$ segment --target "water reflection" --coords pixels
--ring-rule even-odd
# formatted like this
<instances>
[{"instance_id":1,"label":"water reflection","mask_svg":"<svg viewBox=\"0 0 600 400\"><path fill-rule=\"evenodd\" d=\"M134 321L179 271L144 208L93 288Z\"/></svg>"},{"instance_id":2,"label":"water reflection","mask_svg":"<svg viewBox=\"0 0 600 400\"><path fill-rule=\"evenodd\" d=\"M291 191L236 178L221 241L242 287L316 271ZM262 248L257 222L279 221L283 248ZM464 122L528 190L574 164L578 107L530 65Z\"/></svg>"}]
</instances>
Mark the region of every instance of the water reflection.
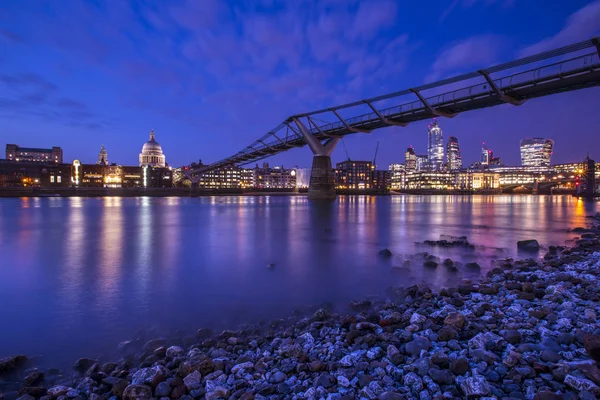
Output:
<instances>
[{"instance_id":1,"label":"water reflection","mask_svg":"<svg viewBox=\"0 0 600 400\"><path fill-rule=\"evenodd\" d=\"M11 306L0 308L0 319L5 326L21 328L0 330L0 356L16 352L45 354L50 360L62 357L67 365L79 356L99 354L131 336L136 329L153 327L166 332L176 327L191 331L202 326L223 327L288 314L291 309L322 302L346 304L348 300L382 293L387 286L426 283L435 287L449 286L465 278L478 278L463 272L451 273L442 267L428 271L413 254L426 251L442 259L448 257L461 262L477 260L485 274L493 259L517 255L515 241L535 237L542 245L561 244L573 237L566 228L585 225L585 216L596 212L596 202L586 202L569 197L523 196L398 196L386 197L356 196L340 197L336 202L310 203L303 197L230 197L198 198L5 199L0 202L0 251L4 261L0 267L0 302ZM426 247L415 243L442 235L467 236L477 247L475 251ZM395 256L384 260L376 255L383 248L390 248ZM25 315L39 315L35 322L27 323Z\"/></svg>"}]
</instances>

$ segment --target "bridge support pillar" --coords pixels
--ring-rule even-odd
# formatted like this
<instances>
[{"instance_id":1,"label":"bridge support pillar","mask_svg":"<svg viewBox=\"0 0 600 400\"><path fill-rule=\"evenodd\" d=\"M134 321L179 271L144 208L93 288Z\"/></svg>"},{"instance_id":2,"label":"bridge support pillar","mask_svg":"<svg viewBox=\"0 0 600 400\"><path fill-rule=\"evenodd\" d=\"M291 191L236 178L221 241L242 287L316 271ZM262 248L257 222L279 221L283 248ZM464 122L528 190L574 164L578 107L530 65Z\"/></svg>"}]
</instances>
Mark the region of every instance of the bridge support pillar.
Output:
<instances>
[{"instance_id":1,"label":"bridge support pillar","mask_svg":"<svg viewBox=\"0 0 600 400\"><path fill-rule=\"evenodd\" d=\"M295 123L309 146L314 155L312 165L308 193L308 200L332 200L336 198L334 175L332 167L330 155L340 139L339 137L330 137L324 144L311 133L299 119L293 118L294 123Z\"/></svg>"}]
</instances>

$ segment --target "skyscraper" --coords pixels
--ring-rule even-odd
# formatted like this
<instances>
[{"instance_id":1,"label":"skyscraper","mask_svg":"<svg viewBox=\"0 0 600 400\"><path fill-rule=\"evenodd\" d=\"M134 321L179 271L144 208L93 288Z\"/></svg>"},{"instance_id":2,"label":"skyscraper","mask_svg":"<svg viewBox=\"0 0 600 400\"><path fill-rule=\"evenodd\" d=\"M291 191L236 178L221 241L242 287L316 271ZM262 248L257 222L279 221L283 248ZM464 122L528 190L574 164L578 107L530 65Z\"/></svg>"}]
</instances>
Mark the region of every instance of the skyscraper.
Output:
<instances>
[{"instance_id":1,"label":"skyscraper","mask_svg":"<svg viewBox=\"0 0 600 400\"><path fill-rule=\"evenodd\" d=\"M105 148L103 144L99 153L97 162L95 163L98 165L109 165L107 153Z\"/></svg>"},{"instance_id":2,"label":"skyscraper","mask_svg":"<svg viewBox=\"0 0 600 400\"><path fill-rule=\"evenodd\" d=\"M450 136L447 143L447 164L448 170L452 171L456 171L462 169L462 158L459 146L458 140L456 137Z\"/></svg>"},{"instance_id":3,"label":"skyscraper","mask_svg":"<svg viewBox=\"0 0 600 400\"><path fill-rule=\"evenodd\" d=\"M527 138L520 141L520 149L522 165L525 166L549 166L550 164L554 143L552 139L536 138Z\"/></svg>"},{"instance_id":4,"label":"skyscraper","mask_svg":"<svg viewBox=\"0 0 600 400\"><path fill-rule=\"evenodd\" d=\"M481 154L481 158L480 161L481 165L488 165L492 162L493 154L492 150L488 149L484 141L482 144Z\"/></svg>"},{"instance_id":5,"label":"skyscraper","mask_svg":"<svg viewBox=\"0 0 600 400\"><path fill-rule=\"evenodd\" d=\"M412 146L408 148L407 149L405 153L405 171L407 172L411 172L416 170L417 168L417 157L414 150Z\"/></svg>"},{"instance_id":6,"label":"skyscraper","mask_svg":"<svg viewBox=\"0 0 600 400\"><path fill-rule=\"evenodd\" d=\"M444 159L444 153L443 134L441 129L438 124L435 118L432 123L429 124L428 129L428 162L431 168L435 170L441 170L443 165Z\"/></svg>"}]
</instances>

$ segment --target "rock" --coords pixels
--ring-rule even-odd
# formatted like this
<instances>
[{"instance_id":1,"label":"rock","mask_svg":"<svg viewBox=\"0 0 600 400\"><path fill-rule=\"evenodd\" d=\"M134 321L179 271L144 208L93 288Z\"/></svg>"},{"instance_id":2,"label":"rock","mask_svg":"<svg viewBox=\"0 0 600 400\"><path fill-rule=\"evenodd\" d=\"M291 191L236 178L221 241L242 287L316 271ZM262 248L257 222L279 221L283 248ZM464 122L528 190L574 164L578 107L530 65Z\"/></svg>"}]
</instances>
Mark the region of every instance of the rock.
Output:
<instances>
[{"instance_id":1,"label":"rock","mask_svg":"<svg viewBox=\"0 0 600 400\"><path fill-rule=\"evenodd\" d=\"M562 358L559 354L552 350L546 349L540 353L540 359L543 361L547 362L556 363L562 359Z\"/></svg>"},{"instance_id":2,"label":"rock","mask_svg":"<svg viewBox=\"0 0 600 400\"><path fill-rule=\"evenodd\" d=\"M183 355L186 352L180 347L176 346L172 346L166 349L166 356L172 358L178 357Z\"/></svg>"},{"instance_id":3,"label":"rock","mask_svg":"<svg viewBox=\"0 0 600 400\"><path fill-rule=\"evenodd\" d=\"M426 317L422 315L417 313L413 313L410 319L410 323L416 325L421 324L427 320L427 318Z\"/></svg>"},{"instance_id":4,"label":"rock","mask_svg":"<svg viewBox=\"0 0 600 400\"><path fill-rule=\"evenodd\" d=\"M349 387L350 385L350 381L345 377L341 375L338 375L337 378L337 382L339 386L345 387Z\"/></svg>"},{"instance_id":5,"label":"rock","mask_svg":"<svg viewBox=\"0 0 600 400\"><path fill-rule=\"evenodd\" d=\"M480 270L481 268L479 264L475 262L470 262L465 264L465 268L473 270Z\"/></svg>"},{"instance_id":6,"label":"rock","mask_svg":"<svg viewBox=\"0 0 600 400\"><path fill-rule=\"evenodd\" d=\"M166 344L166 340L161 338L156 338L158 339L153 339L147 342L143 347L143 351L147 353L151 353L158 349L158 348L162 347Z\"/></svg>"},{"instance_id":7,"label":"rock","mask_svg":"<svg viewBox=\"0 0 600 400\"><path fill-rule=\"evenodd\" d=\"M378 397L378 400L403 400L406 398L399 393L393 392L388 391L383 393Z\"/></svg>"},{"instance_id":8,"label":"rock","mask_svg":"<svg viewBox=\"0 0 600 400\"><path fill-rule=\"evenodd\" d=\"M585 348L588 355L593 359L600 362L600 335L592 334L590 333L586 333L583 338Z\"/></svg>"},{"instance_id":9,"label":"rock","mask_svg":"<svg viewBox=\"0 0 600 400\"><path fill-rule=\"evenodd\" d=\"M450 365L450 370L453 374L458 375L463 375L468 372L470 368L469 363L465 358L458 358L454 360L453 360Z\"/></svg>"},{"instance_id":10,"label":"rock","mask_svg":"<svg viewBox=\"0 0 600 400\"><path fill-rule=\"evenodd\" d=\"M454 375L448 370L446 369L442 370L431 368L428 373L429 375L436 383L444 385L450 385L454 383L454 379L455 379Z\"/></svg>"},{"instance_id":11,"label":"rock","mask_svg":"<svg viewBox=\"0 0 600 400\"><path fill-rule=\"evenodd\" d=\"M359 330L375 330L379 328L379 326L373 323L369 322L360 322L356 324L356 328Z\"/></svg>"},{"instance_id":12,"label":"rock","mask_svg":"<svg viewBox=\"0 0 600 400\"><path fill-rule=\"evenodd\" d=\"M123 400L150 400L153 398L151 389L149 386L143 385L132 384L127 386L123 393Z\"/></svg>"},{"instance_id":13,"label":"rock","mask_svg":"<svg viewBox=\"0 0 600 400\"><path fill-rule=\"evenodd\" d=\"M33 397L35 398L39 398L46 395L47 393L47 389L43 387L24 387L18 391L17 395L20 396L28 395Z\"/></svg>"},{"instance_id":14,"label":"rock","mask_svg":"<svg viewBox=\"0 0 600 400\"><path fill-rule=\"evenodd\" d=\"M112 395L118 397L122 397L123 395L124 390L129 386L129 382L127 380L113 377L107 377L101 382L105 383L110 386Z\"/></svg>"},{"instance_id":15,"label":"rock","mask_svg":"<svg viewBox=\"0 0 600 400\"><path fill-rule=\"evenodd\" d=\"M565 378L564 383L568 386L579 391L588 391L596 396L600 396L600 388L596 384L589 380L585 378L577 377L573 375L567 375Z\"/></svg>"},{"instance_id":16,"label":"rock","mask_svg":"<svg viewBox=\"0 0 600 400\"><path fill-rule=\"evenodd\" d=\"M198 389L202 386L201 383L202 375L197 370L187 375L183 380L184 384L189 391Z\"/></svg>"},{"instance_id":17,"label":"rock","mask_svg":"<svg viewBox=\"0 0 600 400\"><path fill-rule=\"evenodd\" d=\"M269 378L269 383L273 384L277 384L285 381L287 378L286 374L280 371L275 371Z\"/></svg>"},{"instance_id":18,"label":"rock","mask_svg":"<svg viewBox=\"0 0 600 400\"><path fill-rule=\"evenodd\" d=\"M386 248L378 252L379 256L386 258L392 257L392 251Z\"/></svg>"},{"instance_id":19,"label":"rock","mask_svg":"<svg viewBox=\"0 0 600 400\"><path fill-rule=\"evenodd\" d=\"M451 327L457 331L459 331L463 329L466 323L466 318L462 314L454 312L455 313L450 313L444 320L444 324Z\"/></svg>"},{"instance_id":20,"label":"rock","mask_svg":"<svg viewBox=\"0 0 600 400\"><path fill-rule=\"evenodd\" d=\"M89 358L81 358L77 360L73 366L73 369L81 373L83 373L89 370L93 365L97 363L97 361Z\"/></svg>"},{"instance_id":21,"label":"rock","mask_svg":"<svg viewBox=\"0 0 600 400\"><path fill-rule=\"evenodd\" d=\"M417 336L413 341L406 343L405 348L406 352L412 356L418 356L422 350L427 350L430 348L431 344L428 338L420 336Z\"/></svg>"},{"instance_id":22,"label":"rock","mask_svg":"<svg viewBox=\"0 0 600 400\"><path fill-rule=\"evenodd\" d=\"M158 397L168 397L170 396L172 392L172 388L170 384L166 382L162 382L157 385L157 386L155 390L155 396Z\"/></svg>"},{"instance_id":23,"label":"rock","mask_svg":"<svg viewBox=\"0 0 600 400\"><path fill-rule=\"evenodd\" d=\"M438 264L437 262L430 260L428 260L424 262L423 265L425 268L437 268Z\"/></svg>"},{"instance_id":24,"label":"rock","mask_svg":"<svg viewBox=\"0 0 600 400\"><path fill-rule=\"evenodd\" d=\"M309 370L312 372L318 372L322 371L326 369L326 365L320 360L314 360L316 361L312 361L309 365Z\"/></svg>"},{"instance_id":25,"label":"rock","mask_svg":"<svg viewBox=\"0 0 600 400\"><path fill-rule=\"evenodd\" d=\"M25 377L23 382L24 386L32 386L38 383L43 380L44 376L44 373L36 370L31 372Z\"/></svg>"},{"instance_id":26,"label":"rock","mask_svg":"<svg viewBox=\"0 0 600 400\"><path fill-rule=\"evenodd\" d=\"M449 327L445 326L447 327L444 327L438 331L438 340L441 341L448 341L456 338L458 334L456 330L453 328Z\"/></svg>"},{"instance_id":27,"label":"rock","mask_svg":"<svg viewBox=\"0 0 600 400\"><path fill-rule=\"evenodd\" d=\"M563 396L559 394L549 391L541 391L534 396L533 400L562 400Z\"/></svg>"},{"instance_id":28,"label":"rock","mask_svg":"<svg viewBox=\"0 0 600 400\"><path fill-rule=\"evenodd\" d=\"M598 366L590 364L579 364L578 366L577 364L577 369L585 375L585 377L589 379L595 383L595 384L600 385L600 368L598 368Z\"/></svg>"},{"instance_id":29,"label":"rock","mask_svg":"<svg viewBox=\"0 0 600 400\"><path fill-rule=\"evenodd\" d=\"M22 365L27 361L27 357L23 355L16 355L18 356L4 357L0 358L0 375L7 374L12 372Z\"/></svg>"},{"instance_id":30,"label":"rock","mask_svg":"<svg viewBox=\"0 0 600 400\"><path fill-rule=\"evenodd\" d=\"M56 386L49 389L48 389L47 393L48 395L56 398L65 395L72 388L65 386L60 385L62 386Z\"/></svg>"},{"instance_id":31,"label":"rock","mask_svg":"<svg viewBox=\"0 0 600 400\"><path fill-rule=\"evenodd\" d=\"M531 240L526 240L518 241L517 243L517 247L519 250L528 251L538 251L540 247L538 241L534 239L529 239Z\"/></svg>"},{"instance_id":32,"label":"rock","mask_svg":"<svg viewBox=\"0 0 600 400\"><path fill-rule=\"evenodd\" d=\"M34 398L33 396L28 394L25 394L17 398L17 400L35 400L35 396Z\"/></svg>"},{"instance_id":33,"label":"rock","mask_svg":"<svg viewBox=\"0 0 600 400\"><path fill-rule=\"evenodd\" d=\"M314 319L318 321L323 321L328 319L331 317L331 313L326 309L324 308L320 308L314 313L313 318Z\"/></svg>"},{"instance_id":34,"label":"rock","mask_svg":"<svg viewBox=\"0 0 600 400\"><path fill-rule=\"evenodd\" d=\"M314 386L317 387L321 386L327 389L328 388L334 386L337 382L337 378L336 378L328 373L323 373L317 377L314 382Z\"/></svg>"},{"instance_id":35,"label":"rock","mask_svg":"<svg viewBox=\"0 0 600 400\"><path fill-rule=\"evenodd\" d=\"M511 344L515 345L521 342L521 335L519 331L515 330L506 330L500 332L504 339Z\"/></svg>"},{"instance_id":36,"label":"rock","mask_svg":"<svg viewBox=\"0 0 600 400\"><path fill-rule=\"evenodd\" d=\"M476 396L485 396L490 394L491 390L489 385L485 378L481 376L476 376L467 378L460 384L461 389L467 397Z\"/></svg>"},{"instance_id":37,"label":"rock","mask_svg":"<svg viewBox=\"0 0 600 400\"><path fill-rule=\"evenodd\" d=\"M143 368L137 371L132 377L131 383L134 385L142 385L146 384L154 388L159 383L165 380L170 372L166 368L161 365L157 365L152 367L147 368Z\"/></svg>"}]
</instances>

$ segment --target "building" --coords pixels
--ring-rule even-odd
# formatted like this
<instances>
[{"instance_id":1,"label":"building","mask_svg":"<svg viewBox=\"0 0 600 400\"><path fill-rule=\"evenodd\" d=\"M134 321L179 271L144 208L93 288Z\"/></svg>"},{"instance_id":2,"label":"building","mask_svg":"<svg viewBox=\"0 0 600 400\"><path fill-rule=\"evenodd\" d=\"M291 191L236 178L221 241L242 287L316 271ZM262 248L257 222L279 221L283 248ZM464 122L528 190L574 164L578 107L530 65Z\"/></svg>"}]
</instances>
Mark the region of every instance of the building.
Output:
<instances>
[{"instance_id":1,"label":"building","mask_svg":"<svg viewBox=\"0 0 600 400\"><path fill-rule=\"evenodd\" d=\"M408 148L407 149L405 153L405 171L408 172L415 171L417 168L417 157L415 153L414 149L412 146Z\"/></svg>"},{"instance_id":2,"label":"building","mask_svg":"<svg viewBox=\"0 0 600 400\"><path fill-rule=\"evenodd\" d=\"M149 139L143 146L142 151L139 156L139 165L142 166L157 167L162 168L166 167L166 158L163 153L162 148L159 144L155 139L154 130L151 130Z\"/></svg>"},{"instance_id":3,"label":"building","mask_svg":"<svg viewBox=\"0 0 600 400\"><path fill-rule=\"evenodd\" d=\"M282 166L270 167L268 163L264 162L261 168L257 164L253 171L253 187L259 189L292 189L296 188L297 182L295 169L287 169Z\"/></svg>"},{"instance_id":4,"label":"building","mask_svg":"<svg viewBox=\"0 0 600 400\"><path fill-rule=\"evenodd\" d=\"M456 189L456 174L448 172L431 170L432 171L419 171L406 174L405 190L451 190Z\"/></svg>"},{"instance_id":5,"label":"building","mask_svg":"<svg viewBox=\"0 0 600 400\"><path fill-rule=\"evenodd\" d=\"M309 168L298 168L300 169L296 169L296 187L300 189L306 189L308 188L310 183L311 169Z\"/></svg>"},{"instance_id":6,"label":"building","mask_svg":"<svg viewBox=\"0 0 600 400\"><path fill-rule=\"evenodd\" d=\"M523 166L549 166L550 164L554 143L552 139L536 138L527 138L520 141L520 145L521 161Z\"/></svg>"},{"instance_id":7,"label":"building","mask_svg":"<svg viewBox=\"0 0 600 400\"><path fill-rule=\"evenodd\" d=\"M98 164L82 164L79 160L75 160L71 166L70 179L70 185L77 187L114 188L129 187L141 187L164 188L173 187L173 176L172 171L168 168L163 168L144 166L122 166L114 164L110 165Z\"/></svg>"},{"instance_id":8,"label":"building","mask_svg":"<svg viewBox=\"0 0 600 400\"><path fill-rule=\"evenodd\" d=\"M400 190L404 188L405 176L406 176L405 165L401 164L390 164L388 168L391 176L390 177L391 182L390 183L390 188L393 190Z\"/></svg>"},{"instance_id":9,"label":"building","mask_svg":"<svg viewBox=\"0 0 600 400\"><path fill-rule=\"evenodd\" d=\"M387 193L391 188L391 179L392 175L390 171L382 170L372 170L372 188L377 191L381 193Z\"/></svg>"},{"instance_id":10,"label":"building","mask_svg":"<svg viewBox=\"0 0 600 400\"><path fill-rule=\"evenodd\" d=\"M447 144L447 152L446 150L447 157L447 167L449 171L456 171L461 170L463 165L462 162L462 158L459 146L458 139L453 136L449 136Z\"/></svg>"},{"instance_id":11,"label":"building","mask_svg":"<svg viewBox=\"0 0 600 400\"><path fill-rule=\"evenodd\" d=\"M62 164L63 160L63 153L61 147L53 147L49 149L20 147L14 144L6 144L6 160L11 161L27 163L46 163Z\"/></svg>"},{"instance_id":12,"label":"building","mask_svg":"<svg viewBox=\"0 0 600 400\"><path fill-rule=\"evenodd\" d=\"M237 189L242 187L242 168L233 165L232 165L208 171L202 174L198 182L198 187L214 189Z\"/></svg>"},{"instance_id":13,"label":"building","mask_svg":"<svg viewBox=\"0 0 600 400\"><path fill-rule=\"evenodd\" d=\"M491 164L493 158L493 154L492 150L488 149L484 141L482 144L480 163L482 165L487 165Z\"/></svg>"},{"instance_id":14,"label":"building","mask_svg":"<svg viewBox=\"0 0 600 400\"><path fill-rule=\"evenodd\" d=\"M436 170L442 170L443 165L444 161L444 150L443 133L435 118L432 123L429 124L428 129L428 162L431 169Z\"/></svg>"},{"instance_id":15,"label":"building","mask_svg":"<svg viewBox=\"0 0 600 400\"><path fill-rule=\"evenodd\" d=\"M466 172L462 172L457 175L457 188L462 190L479 191L497 191L500 187L500 174L495 172L476 172L468 171Z\"/></svg>"},{"instance_id":16,"label":"building","mask_svg":"<svg viewBox=\"0 0 600 400\"><path fill-rule=\"evenodd\" d=\"M428 170L432 169L431 166L428 161L428 156L426 155L416 155L416 171L421 171Z\"/></svg>"},{"instance_id":17,"label":"building","mask_svg":"<svg viewBox=\"0 0 600 400\"><path fill-rule=\"evenodd\" d=\"M368 161L353 161L350 160L342 162L336 164L335 175L335 184L337 189L347 190L370 189L373 187L372 171L374 171L374 166L372 162Z\"/></svg>"},{"instance_id":18,"label":"building","mask_svg":"<svg viewBox=\"0 0 600 400\"><path fill-rule=\"evenodd\" d=\"M100 150L96 164L101 165L109 165L108 158L108 156L105 148L104 145L102 145Z\"/></svg>"}]
</instances>

